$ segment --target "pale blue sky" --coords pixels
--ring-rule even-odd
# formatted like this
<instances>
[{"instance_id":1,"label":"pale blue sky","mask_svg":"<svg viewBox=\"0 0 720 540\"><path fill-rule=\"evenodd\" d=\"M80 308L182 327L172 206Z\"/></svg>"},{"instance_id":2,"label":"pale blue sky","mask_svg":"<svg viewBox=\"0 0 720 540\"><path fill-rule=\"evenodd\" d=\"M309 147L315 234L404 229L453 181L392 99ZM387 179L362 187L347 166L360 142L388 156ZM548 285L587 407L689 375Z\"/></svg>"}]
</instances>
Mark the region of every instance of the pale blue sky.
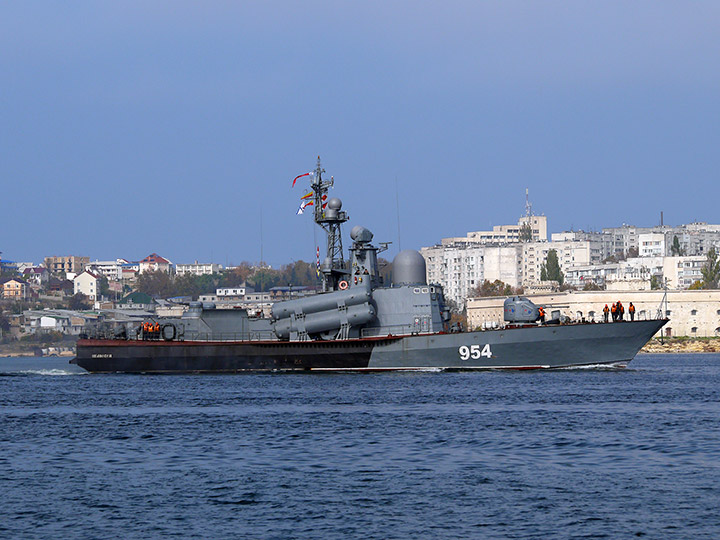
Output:
<instances>
[{"instance_id":1,"label":"pale blue sky","mask_svg":"<svg viewBox=\"0 0 720 540\"><path fill-rule=\"evenodd\" d=\"M523 211L525 187L529 188L535 212L547 214L550 230L595 229L629 223L644 227L658 223L661 209L669 225L699 220L718 223L720 151L720 2L185 2L28 2L3 3L0 9L0 167L3 219L0 246L4 259L40 261L46 255L78 254L98 258L139 259L154 251L178 263L196 260L235 263L260 259L260 214L265 258L272 265L314 257L311 215L295 216L302 188L289 189L292 177L312 169L319 153L351 217L350 227L360 223L374 231L376 241L393 241L390 258L397 252L396 179L399 193L402 248L417 248L445 238L516 221Z\"/></svg>"}]
</instances>

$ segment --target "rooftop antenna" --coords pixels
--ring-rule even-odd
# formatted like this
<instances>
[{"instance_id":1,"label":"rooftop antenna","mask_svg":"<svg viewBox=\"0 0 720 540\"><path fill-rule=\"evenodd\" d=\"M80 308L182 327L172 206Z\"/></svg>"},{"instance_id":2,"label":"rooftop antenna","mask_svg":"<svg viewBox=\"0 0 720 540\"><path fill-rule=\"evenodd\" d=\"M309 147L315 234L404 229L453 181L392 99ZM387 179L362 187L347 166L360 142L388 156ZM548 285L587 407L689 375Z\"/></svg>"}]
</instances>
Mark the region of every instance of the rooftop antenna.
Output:
<instances>
[{"instance_id":1,"label":"rooftop antenna","mask_svg":"<svg viewBox=\"0 0 720 540\"><path fill-rule=\"evenodd\" d=\"M530 189L526 188L526 200L525 207L526 217L530 217L533 215L532 210L532 205L529 200L529 190Z\"/></svg>"}]
</instances>

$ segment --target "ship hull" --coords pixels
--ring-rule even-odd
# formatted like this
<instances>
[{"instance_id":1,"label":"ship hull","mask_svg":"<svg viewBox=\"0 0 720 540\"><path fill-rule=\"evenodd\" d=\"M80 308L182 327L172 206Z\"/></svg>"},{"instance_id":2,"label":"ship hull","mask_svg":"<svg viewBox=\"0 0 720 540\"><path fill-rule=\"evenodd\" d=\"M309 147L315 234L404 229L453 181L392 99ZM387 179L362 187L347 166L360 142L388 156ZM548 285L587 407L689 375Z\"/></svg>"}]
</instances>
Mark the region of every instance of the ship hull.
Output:
<instances>
[{"instance_id":1,"label":"ship hull","mask_svg":"<svg viewBox=\"0 0 720 540\"><path fill-rule=\"evenodd\" d=\"M77 357L72 361L92 373L231 373L249 371L367 370L478 369L534 369L606 364L622 364L631 361L640 349L668 320L651 320L619 323L532 326L453 334L430 334L330 341L296 342L269 341L207 342L179 341L143 341L80 339L77 345Z\"/></svg>"}]
</instances>

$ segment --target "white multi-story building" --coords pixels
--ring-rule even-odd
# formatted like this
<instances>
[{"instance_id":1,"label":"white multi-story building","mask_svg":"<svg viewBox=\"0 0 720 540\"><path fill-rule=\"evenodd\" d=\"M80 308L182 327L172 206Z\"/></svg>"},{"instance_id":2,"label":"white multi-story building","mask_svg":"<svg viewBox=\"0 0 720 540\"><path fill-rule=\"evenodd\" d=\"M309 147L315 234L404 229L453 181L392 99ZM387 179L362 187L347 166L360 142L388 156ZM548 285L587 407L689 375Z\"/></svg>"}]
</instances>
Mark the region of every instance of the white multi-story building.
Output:
<instances>
[{"instance_id":1,"label":"white multi-story building","mask_svg":"<svg viewBox=\"0 0 720 540\"><path fill-rule=\"evenodd\" d=\"M241 298L250 293L254 292L254 288L243 285L238 286L226 288L216 288L216 295L218 299Z\"/></svg>"},{"instance_id":2,"label":"white multi-story building","mask_svg":"<svg viewBox=\"0 0 720 540\"><path fill-rule=\"evenodd\" d=\"M483 265L483 260L486 247L475 244L460 244L452 246L444 245L421 248L420 252L426 260L427 283L439 284L443 287L445 298L451 300L461 307L474 288L481 284L484 278Z\"/></svg>"},{"instance_id":3,"label":"white multi-story building","mask_svg":"<svg viewBox=\"0 0 720 540\"><path fill-rule=\"evenodd\" d=\"M533 241L547 241L547 216L539 216L531 215L521 217L516 225L504 225L494 226L492 231L481 231L469 232L465 237L457 237L443 238L441 244L443 245L472 244L494 244L515 243L520 242L520 236L521 228L526 224L531 227Z\"/></svg>"},{"instance_id":4,"label":"white multi-story building","mask_svg":"<svg viewBox=\"0 0 720 540\"><path fill-rule=\"evenodd\" d=\"M102 274L110 280L118 281L122 279L122 272L123 266L130 263L125 259L119 258L113 261L102 261L96 260L88 263L84 268L96 274Z\"/></svg>"},{"instance_id":5,"label":"white multi-story building","mask_svg":"<svg viewBox=\"0 0 720 540\"><path fill-rule=\"evenodd\" d=\"M580 289L589 282L615 289L631 286L638 290L650 290L651 280L653 276L657 278L659 283L666 283L669 289L680 290L689 288L694 282L702 280L702 275L701 271L707 258L703 256L661 257L642 257L632 258L615 263L574 266L566 271L565 282ZM642 281L642 285L637 284Z\"/></svg>"},{"instance_id":6,"label":"white multi-story building","mask_svg":"<svg viewBox=\"0 0 720 540\"><path fill-rule=\"evenodd\" d=\"M561 271L565 274L572 267L578 265L586 265L600 261L601 248L598 242L569 240L571 241L533 242L523 244L523 256L522 261L523 269L523 285L530 285L541 281L541 266L546 263L548 252L555 249Z\"/></svg>"},{"instance_id":7,"label":"white multi-story building","mask_svg":"<svg viewBox=\"0 0 720 540\"><path fill-rule=\"evenodd\" d=\"M651 233L642 233L638 234L638 244L639 248L638 255L641 257L661 257L666 255L665 234L657 232Z\"/></svg>"},{"instance_id":8,"label":"white multi-story building","mask_svg":"<svg viewBox=\"0 0 720 540\"><path fill-rule=\"evenodd\" d=\"M180 276L187 274L195 275L199 276L219 273L223 269L222 265L214 263L200 263L196 260L194 263L184 264L176 264L176 274Z\"/></svg>"},{"instance_id":9,"label":"white multi-story building","mask_svg":"<svg viewBox=\"0 0 720 540\"><path fill-rule=\"evenodd\" d=\"M420 253L425 257L428 283L439 284L443 287L445 297L453 301L461 308L474 290L486 280L491 281L499 280L513 287L517 287L522 283L521 244L498 246L460 243L456 245L443 245L421 248Z\"/></svg>"}]
</instances>

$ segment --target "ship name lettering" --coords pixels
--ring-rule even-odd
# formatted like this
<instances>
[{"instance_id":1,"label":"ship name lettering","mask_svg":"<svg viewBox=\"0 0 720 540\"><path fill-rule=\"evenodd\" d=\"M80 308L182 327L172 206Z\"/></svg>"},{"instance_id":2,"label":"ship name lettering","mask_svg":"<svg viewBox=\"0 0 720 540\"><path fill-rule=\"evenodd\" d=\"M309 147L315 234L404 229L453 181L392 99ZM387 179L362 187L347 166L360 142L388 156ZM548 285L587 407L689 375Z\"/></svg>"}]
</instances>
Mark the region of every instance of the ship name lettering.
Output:
<instances>
[{"instance_id":1,"label":"ship name lettering","mask_svg":"<svg viewBox=\"0 0 720 540\"><path fill-rule=\"evenodd\" d=\"M90 356L93 358L112 358L113 356L112 354L108 353L95 353Z\"/></svg>"},{"instance_id":2,"label":"ship name lettering","mask_svg":"<svg viewBox=\"0 0 720 540\"><path fill-rule=\"evenodd\" d=\"M482 348L478 343L473 345L469 346L464 345L459 347L458 351L460 356L461 360L475 359L479 359L481 357L491 358L492 354L491 349L489 344L485 344Z\"/></svg>"}]
</instances>

